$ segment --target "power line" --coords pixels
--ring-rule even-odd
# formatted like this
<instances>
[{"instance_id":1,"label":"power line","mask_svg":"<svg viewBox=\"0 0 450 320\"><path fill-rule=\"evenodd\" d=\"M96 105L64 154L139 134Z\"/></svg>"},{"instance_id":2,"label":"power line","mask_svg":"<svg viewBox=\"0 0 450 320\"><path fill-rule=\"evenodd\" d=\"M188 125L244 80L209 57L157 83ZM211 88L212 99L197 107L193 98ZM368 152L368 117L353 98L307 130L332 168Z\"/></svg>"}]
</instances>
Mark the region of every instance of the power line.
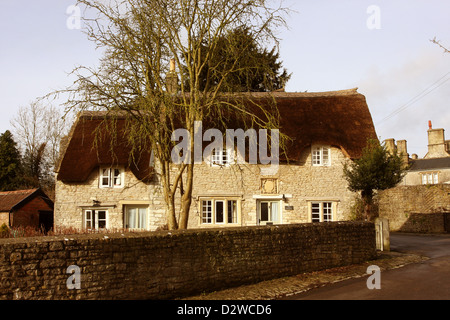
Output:
<instances>
[{"instance_id":1,"label":"power line","mask_svg":"<svg viewBox=\"0 0 450 320\"><path fill-rule=\"evenodd\" d=\"M447 73L436 81L421 92L419 94L415 96L406 103L395 110L390 114L378 122L377 121L377 125L379 125L384 122L401 112L410 107L411 105L420 100L450 80L450 78L445 79L443 82L441 82L446 76L450 74L450 72L447 72ZM436 87L432 88L434 85L438 84ZM432 89L430 90L431 87Z\"/></svg>"}]
</instances>

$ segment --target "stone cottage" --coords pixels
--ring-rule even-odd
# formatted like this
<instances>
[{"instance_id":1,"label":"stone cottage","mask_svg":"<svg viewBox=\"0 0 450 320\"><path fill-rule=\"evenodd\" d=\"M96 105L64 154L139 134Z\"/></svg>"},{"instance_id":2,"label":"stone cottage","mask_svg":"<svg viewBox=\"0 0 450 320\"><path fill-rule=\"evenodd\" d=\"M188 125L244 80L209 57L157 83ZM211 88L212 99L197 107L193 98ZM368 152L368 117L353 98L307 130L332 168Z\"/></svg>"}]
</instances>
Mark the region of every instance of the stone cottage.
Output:
<instances>
[{"instance_id":1,"label":"stone cottage","mask_svg":"<svg viewBox=\"0 0 450 320\"><path fill-rule=\"evenodd\" d=\"M280 92L251 94L251 99L266 99L275 100L280 114L280 131L292 138L286 149L286 158L280 164L277 171L270 175L262 172L263 164L235 163L235 150L214 150L212 156L194 167L194 189L189 221L189 228L240 226L347 220L354 194L347 189L347 184L343 176L343 164L359 157L369 138L377 138L365 97L354 89L330 92L310 93L292 93ZM103 134L102 143L94 142L94 132L102 131L104 113L84 112L79 115L62 147L62 152L56 175L55 225L61 227L69 227L91 229L106 229L122 228L144 230L154 230L165 225L166 221L162 191L159 183L157 166L151 166L151 152L146 150L130 162L130 149L123 134L125 120L117 119L117 134L112 145L110 136Z\"/></svg>"}]
</instances>

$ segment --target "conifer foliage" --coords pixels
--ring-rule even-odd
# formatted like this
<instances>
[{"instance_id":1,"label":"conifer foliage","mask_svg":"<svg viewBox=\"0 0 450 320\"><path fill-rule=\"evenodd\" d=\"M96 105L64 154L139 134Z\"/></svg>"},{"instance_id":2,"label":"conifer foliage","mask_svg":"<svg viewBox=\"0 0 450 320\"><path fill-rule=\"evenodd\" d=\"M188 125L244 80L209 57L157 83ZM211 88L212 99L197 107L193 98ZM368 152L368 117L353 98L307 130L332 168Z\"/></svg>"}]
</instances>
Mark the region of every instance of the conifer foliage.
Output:
<instances>
[{"instance_id":1,"label":"conifer foliage","mask_svg":"<svg viewBox=\"0 0 450 320\"><path fill-rule=\"evenodd\" d=\"M371 208L375 192L379 190L383 190L395 187L403 178L406 172L406 167L400 155L395 152L392 153L388 152L385 145L380 145L379 140L369 140L366 147L363 151L362 157L349 164L347 162L344 166L344 176L348 182L350 191L360 192L364 203L364 208L366 220L372 220L376 217L371 216Z\"/></svg>"}]
</instances>

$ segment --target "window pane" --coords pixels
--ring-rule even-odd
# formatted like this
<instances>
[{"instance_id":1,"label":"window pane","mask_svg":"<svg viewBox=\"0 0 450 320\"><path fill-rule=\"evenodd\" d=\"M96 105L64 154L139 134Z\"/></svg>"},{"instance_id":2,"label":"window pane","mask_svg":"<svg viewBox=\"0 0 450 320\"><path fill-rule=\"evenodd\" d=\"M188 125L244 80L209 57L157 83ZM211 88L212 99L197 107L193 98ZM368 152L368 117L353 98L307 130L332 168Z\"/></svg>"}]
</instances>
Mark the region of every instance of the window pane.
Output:
<instances>
[{"instance_id":1,"label":"window pane","mask_svg":"<svg viewBox=\"0 0 450 320\"><path fill-rule=\"evenodd\" d=\"M211 223L212 221L212 201L210 200L205 200L207 201L202 201L202 223Z\"/></svg>"},{"instance_id":2,"label":"window pane","mask_svg":"<svg viewBox=\"0 0 450 320\"><path fill-rule=\"evenodd\" d=\"M92 224L92 213L89 209L89 211L85 211L85 228L90 229L93 227Z\"/></svg>"},{"instance_id":3,"label":"window pane","mask_svg":"<svg viewBox=\"0 0 450 320\"><path fill-rule=\"evenodd\" d=\"M228 223L237 223L237 201L233 200L229 200L227 203L228 217Z\"/></svg>"},{"instance_id":4,"label":"window pane","mask_svg":"<svg viewBox=\"0 0 450 320\"><path fill-rule=\"evenodd\" d=\"M110 186L110 169L102 169L101 182L101 186L108 187Z\"/></svg>"},{"instance_id":5,"label":"window pane","mask_svg":"<svg viewBox=\"0 0 450 320\"><path fill-rule=\"evenodd\" d=\"M332 203L328 202L329 203L323 203L323 221L326 222L332 221Z\"/></svg>"},{"instance_id":6,"label":"window pane","mask_svg":"<svg viewBox=\"0 0 450 320\"><path fill-rule=\"evenodd\" d=\"M271 205L271 221L275 222L279 222L278 207L278 202L272 202Z\"/></svg>"},{"instance_id":7,"label":"window pane","mask_svg":"<svg viewBox=\"0 0 450 320\"><path fill-rule=\"evenodd\" d=\"M224 221L224 201L216 201L215 205L215 209L216 223L223 223Z\"/></svg>"},{"instance_id":8,"label":"window pane","mask_svg":"<svg viewBox=\"0 0 450 320\"><path fill-rule=\"evenodd\" d=\"M423 185L427 184L427 178L426 174L422 174L422 183Z\"/></svg>"},{"instance_id":9,"label":"window pane","mask_svg":"<svg viewBox=\"0 0 450 320\"><path fill-rule=\"evenodd\" d=\"M433 182L434 184L438 184L439 182L438 177L438 173L434 173L433 176Z\"/></svg>"},{"instance_id":10,"label":"window pane","mask_svg":"<svg viewBox=\"0 0 450 320\"><path fill-rule=\"evenodd\" d=\"M267 202L261 202L260 207L261 210L260 215L260 221L265 222L269 221L269 203Z\"/></svg>"},{"instance_id":11,"label":"window pane","mask_svg":"<svg viewBox=\"0 0 450 320\"><path fill-rule=\"evenodd\" d=\"M113 178L114 182L114 186L121 186L121 170L119 169L114 169L114 176Z\"/></svg>"},{"instance_id":12,"label":"window pane","mask_svg":"<svg viewBox=\"0 0 450 320\"><path fill-rule=\"evenodd\" d=\"M321 152L320 148L314 148L312 154L312 159L313 165L320 165L321 163Z\"/></svg>"},{"instance_id":13,"label":"window pane","mask_svg":"<svg viewBox=\"0 0 450 320\"><path fill-rule=\"evenodd\" d=\"M221 163L221 151L219 150L213 149L211 158L213 166L214 165L220 165Z\"/></svg>"},{"instance_id":14,"label":"window pane","mask_svg":"<svg viewBox=\"0 0 450 320\"><path fill-rule=\"evenodd\" d=\"M325 165L329 165L329 149L327 148L322 148L322 164Z\"/></svg>"},{"instance_id":15,"label":"window pane","mask_svg":"<svg viewBox=\"0 0 450 320\"><path fill-rule=\"evenodd\" d=\"M97 214L98 223L98 227L99 229L106 228L106 211L98 211Z\"/></svg>"},{"instance_id":16,"label":"window pane","mask_svg":"<svg viewBox=\"0 0 450 320\"><path fill-rule=\"evenodd\" d=\"M312 222L320 222L320 203L312 203L312 210L311 215L312 213Z\"/></svg>"},{"instance_id":17,"label":"window pane","mask_svg":"<svg viewBox=\"0 0 450 320\"><path fill-rule=\"evenodd\" d=\"M145 229L147 228L147 212L146 208L139 208L139 213L138 228Z\"/></svg>"},{"instance_id":18,"label":"window pane","mask_svg":"<svg viewBox=\"0 0 450 320\"><path fill-rule=\"evenodd\" d=\"M136 222L135 224L136 218L136 209L134 208L129 208L127 213L126 228L136 228Z\"/></svg>"},{"instance_id":19,"label":"window pane","mask_svg":"<svg viewBox=\"0 0 450 320\"><path fill-rule=\"evenodd\" d=\"M431 174L427 174L427 182L428 184L432 184L433 183L432 179L432 175Z\"/></svg>"},{"instance_id":20,"label":"window pane","mask_svg":"<svg viewBox=\"0 0 450 320\"><path fill-rule=\"evenodd\" d=\"M228 155L228 151L226 150L222 150L222 163L223 165L227 165L229 163L228 158L229 158Z\"/></svg>"}]
</instances>

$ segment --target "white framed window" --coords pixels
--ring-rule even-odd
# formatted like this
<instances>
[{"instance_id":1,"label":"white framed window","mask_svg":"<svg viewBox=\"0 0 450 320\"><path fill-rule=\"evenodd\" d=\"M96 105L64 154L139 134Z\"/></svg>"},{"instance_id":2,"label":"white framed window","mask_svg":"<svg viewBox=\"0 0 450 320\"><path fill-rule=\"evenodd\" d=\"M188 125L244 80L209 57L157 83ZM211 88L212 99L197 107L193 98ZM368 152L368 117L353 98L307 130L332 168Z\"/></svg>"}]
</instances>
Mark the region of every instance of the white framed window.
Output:
<instances>
[{"instance_id":1,"label":"white framed window","mask_svg":"<svg viewBox=\"0 0 450 320\"><path fill-rule=\"evenodd\" d=\"M329 147L325 146L312 146L312 165L315 166L330 166L331 164L331 152Z\"/></svg>"},{"instance_id":2,"label":"white framed window","mask_svg":"<svg viewBox=\"0 0 450 320\"><path fill-rule=\"evenodd\" d=\"M213 149L210 158L210 165L213 167L227 167L231 165L233 163L234 159L234 154L233 150L229 149Z\"/></svg>"},{"instance_id":3,"label":"white framed window","mask_svg":"<svg viewBox=\"0 0 450 320\"><path fill-rule=\"evenodd\" d=\"M124 213L124 227L127 229L135 229L148 230L147 220L148 222L148 206L144 206L126 205Z\"/></svg>"},{"instance_id":4,"label":"white framed window","mask_svg":"<svg viewBox=\"0 0 450 320\"><path fill-rule=\"evenodd\" d=\"M421 173L422 177L422 183L423 185L430 184L438 184L439 182L439 176L438 172L432 172L428 173Z\"/></svg>"},{"instance_id":5,"label":"white framed window","mask_svg":"<svg viewBox=\"0 0 450 320\"><path fill-rule=\"evenodd\" d=\"M261 200L259 201L258 202L258 224L262 224L263 225L269 223L276 223L274 224L280 223L280 201L277 201Z\"/></svg>"},{"instance_id":6,"label":"white framed window","mask_svg":"<svg viewBox=\"0 0 450 320\"><path fill-rule=\"evenodd\" d=\"M106 210L84 210L83 215L83 228L87 230L94 230L107 229L108 227L108 211Z\"/></svg>"},{"instance_id":7,"label":"white framed window","mask_svg":"<svg viewBox=\"0 0 450 320\"><path fill-rule=\"evenodd\" d=\"M200 204L201 210L201 224L234 224L238 223L238 200L234 199L203 199Z\"/></svg>"},{"instance_id":8,"label":"white framed window","mask_svg":"<svg viewBox=\"0 0 450 320\"><path fill-rule=\"evenodd\" d=\"M203 200L202 203L202 224L212 224L212 200Z\"/></svg>"},{"instance_id":9,"label":"white framed window","mask_svg":"<svg viewBox=\"0 0 450 320\"><path fill-rule=\"evenodd\" d=\"M329 222L333 221L333 202L312 202L311 205L311 222L315 223L318 222Z\"/></svg>"},{"instance_id":10,"label":"white framed window","mask_svg":"<svg viewBox=\"0 0 450 320\"><path fill-rule=\"evenodd\" d=\"M102 188L122 188L124 185L124 172L123 168L117 168L119 167L112 168L102 167L100 168L99 181L99 187Z\"/></svg>"}]
</instances>

